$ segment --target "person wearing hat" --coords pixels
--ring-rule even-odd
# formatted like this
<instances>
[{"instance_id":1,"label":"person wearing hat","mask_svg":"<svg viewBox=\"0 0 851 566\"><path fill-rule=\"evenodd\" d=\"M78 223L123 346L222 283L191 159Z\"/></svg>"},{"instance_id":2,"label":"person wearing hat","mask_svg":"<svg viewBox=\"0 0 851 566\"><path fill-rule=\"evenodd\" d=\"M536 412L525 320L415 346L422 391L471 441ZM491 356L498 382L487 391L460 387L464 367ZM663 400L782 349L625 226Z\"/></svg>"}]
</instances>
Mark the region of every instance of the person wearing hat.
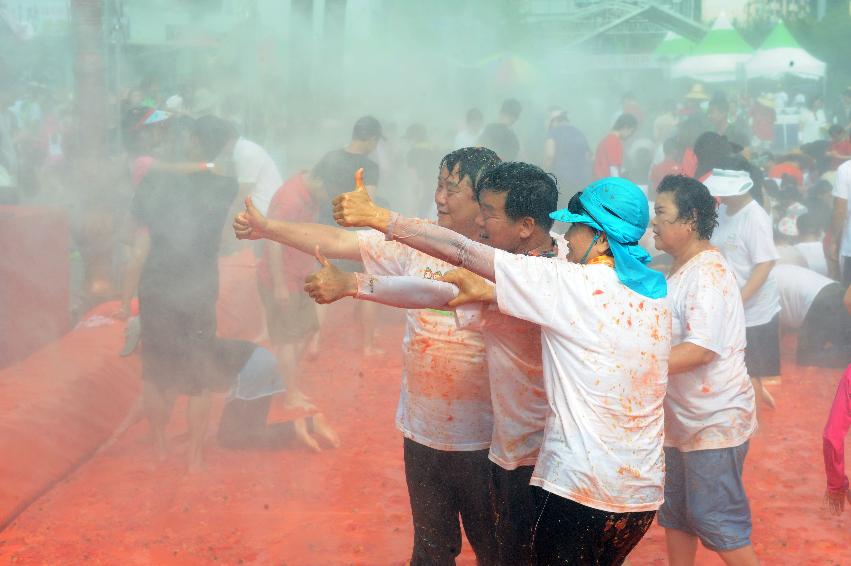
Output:
<instances>
[{"instance_id":1,"label":"person wearing hat","mask_svg":"<svg viewBox=\"0 0 851 566\"><path fill-rule=\"evenodd\" d=\"M700 114L704 114L701 105L710 99L701 83L695 83L684 97L685 103L679 114L685 118Z\"/></svg>"},{"instance_id":2,"label":"person wearing hat","mask_svg":"<svg viewBox=\"0 0 851 566\"><path fill-rule=\"evenodd\" d=\"M544 386L551 409L531 483L545 491L534 535L534 555L538 564L580 564L585 563L620 564L644 535L663 500L663 403L667 382L667 364L671 341L671 315L665 299L667 291L664 275L647 267L651 256L637 244L649 222L648 202L642 190L625 178L603 178L573 197L566 208L550 214L551 218L572 224L566 235L570 247L566 259L516 255L472 240L448 229L398 215L375 205L364 191L349 192L335 199L334 215L340 225L372 227L390 238L495 282L493 294L501 312L540 325L543 346ZM462 278L460 300L481 300L481 295L466 290Z\"/></svg>"},{"instance_id":3,"label":"person wearing hat","mask_svg":"<svg viewBox=\"0 0 851 566\"><path fill-rule=\"evenodd\" d=\"M666 531L669 564L694 564L698 540L721 556L726 564L756 564L756 558L751 542L751 514L742 479L742 472L750 438L756 430L755 394L745 364L746 331L744 313L736 279L728 263L710 241L716 225L716 202L702 182L689 177L678 175L665 177L658 188L652 224L656 248L671 255L673 262L668 274L669 302L673 316L673 344L668 365L669 377L665 402L665 501L659 512L659 523Z\"/></svg>"},{"instance_id":4,"label":"person wearing hat","mask_svg":"<svg viewBox=\"0 0 851 566\"><path fill-rule=\"evenodd\" d=\"M747 163L743 158L731 158L721 165L727 169L714 169L704 183L713 197L717 197L721 204L718 211L718 226L712 236L711 243L721 251L736 277L743 302L746 322L747 348L745 355L745 363L756 390L770 407L774 407L774 401L762 382L763 378L780 378L779 319L780 303L776 280L771 271L779 257L774 241L771 217L753 198L751 193L755 183L746 169Z\"/></svg>"}]
</instances>

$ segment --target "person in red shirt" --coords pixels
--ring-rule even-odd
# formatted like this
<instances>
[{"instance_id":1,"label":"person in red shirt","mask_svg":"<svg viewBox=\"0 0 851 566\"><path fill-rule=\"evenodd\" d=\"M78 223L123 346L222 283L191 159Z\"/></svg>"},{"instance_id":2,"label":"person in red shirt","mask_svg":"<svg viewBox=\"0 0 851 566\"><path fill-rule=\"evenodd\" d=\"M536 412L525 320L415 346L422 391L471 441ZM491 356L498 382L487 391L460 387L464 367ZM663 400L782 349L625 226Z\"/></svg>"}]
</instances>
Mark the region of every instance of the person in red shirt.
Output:
<instances>
[{"instance_id":1,"label":"person in red shirt","mask_svg":"<svg viewBox=\"0 0 851 566\"><path fill-rule=\"evenodd\" d=\"M292 248L265 241L257 269L258 288L266 315L267 327L272 349L284 374L292 377L288 386L285 404L291 407L312 407L312 404L301 390L298 383L298 364L305 347L319 330L320 325L315 305L311 299L302 292L305 277L314 271L316 262L314 257ZM349 162L341 159L333 152L328 154L310 171L299 172L284 182L272 198L268 212L269 219L303 223L316 222L322 214L320 208L331 199L328 189L333 187L333 180L345 174L353 177L355 170L343 171L354 166Z\"/></svg>"},{"instance_id":2,"label":"person in red shirt","mask_svg":"<svg viewBox=\"0 0 851 566\"><path fill-rule=\"evenodd\" d=\"M843 163L851 158L851 141L845 129L838 125L832 125L828 131L831 141L825 154L831 158L831 169L835 170Z\"/></svg>"},{"instance_id":3,"label":"person in red shirt","mask_svg":"<svg viewBox=\"0 0 851 566\"><path fill-rule=\"evenodd\" d=\"M680 142L677 137L669 137L663 144L663 148L665 159L661 162L655 165L651 170L649 181L651 190L655 190L661 181L665 176L681 174L682 170L681 163L683 155L683 150Z\"/></svg>"},{"instance_id":4,"label":"person in red shirt","mask_svg":"<svg viewBox=\"0 0 851 566\"><path fill-rule=\"evenodd\" d=\"M607 177L621 177L623 161L623 141L632 136L637 128L638 122L635 116L628 114L622 114L616 121L610 133L600 141L596 151L593 171L595 180Z\"/></svg>"}]
</instances>

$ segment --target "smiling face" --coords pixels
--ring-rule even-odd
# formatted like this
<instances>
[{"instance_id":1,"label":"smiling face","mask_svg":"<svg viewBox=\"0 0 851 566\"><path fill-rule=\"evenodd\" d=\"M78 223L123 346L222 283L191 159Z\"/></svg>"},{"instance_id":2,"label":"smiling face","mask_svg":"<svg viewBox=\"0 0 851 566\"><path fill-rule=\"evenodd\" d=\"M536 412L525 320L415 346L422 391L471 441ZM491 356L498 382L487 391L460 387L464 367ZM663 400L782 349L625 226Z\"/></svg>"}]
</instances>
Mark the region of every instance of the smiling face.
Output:
<instances>
[{"instance_id":1,"label":"smiling face","mask_svg":"<svg viewBox=\"0 0 851 566\"><path fill-rule=\"evenodd\" d=\"M456 165L451 172L445 167L441 168L438 179L438 186L435 193L435 201L437 208L439 225L455 231L469 238L478 239L479 231L476 220L479 213L479 205L475 198L474 190L468 177L460 181L458 171L460 166Z\"/></svg>"},{"instance_id":2,"label":"smiling face","mask_svg":"<svg viewBox=\"0 0 851 566\"><path fill-rule=\"evenodd\" d=\"M694 221L687 219L679 219L680 212L676 204L673 192L664 192L657 195L655 206L655 216L651 222L656 249L667 253L676 258L679 251L685 248L699 237L694 229Z\"/></svg>"},{"instance_id":3,"label":"smiling face","mask_svg":"<svg viewBox=\"0 0 851 566\"><path fill-rule=\"evenodd\" d=\"M481 240L493 247L515 253L532 234L535 224L534 220L529 217L513 220L506 215L505 208L506 200L509 192L484 190L480 192L479 199L480 212L477 219Z\"/></svg>"}]
</instances>

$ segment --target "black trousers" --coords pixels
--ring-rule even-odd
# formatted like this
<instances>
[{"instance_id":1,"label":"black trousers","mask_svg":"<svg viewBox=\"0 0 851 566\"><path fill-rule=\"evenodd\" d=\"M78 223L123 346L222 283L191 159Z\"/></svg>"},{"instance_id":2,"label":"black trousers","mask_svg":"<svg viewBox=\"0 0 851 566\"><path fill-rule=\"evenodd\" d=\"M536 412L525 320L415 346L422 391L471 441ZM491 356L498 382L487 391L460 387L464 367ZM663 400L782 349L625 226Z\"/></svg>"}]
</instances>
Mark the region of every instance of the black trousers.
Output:
<instances>
[{"instance_id":1,"label":"black trousers","mask_svg":"<svg viewBox=\"0 0 851 566\"><path fill-rule=\"evenodd\" d=\"M656 511L625 513L615 513L591 508L545 491L544 499L534 534L533 549L536 564L542 566L620 566L652 524Z\"/></svg>"},{"instance_id":2,"label":"black trousers","mask_svg":"<svg viewBox=\"0 0 851 566\"><path fill-rule=\"evenodd\" d=\"M461 522L480 566L490 566L497 563L497 557L493 510L490 501L490 463L487 450L467 451L443 451L434 449L404 438L404 462L414 527L414 545L410 566L435 566L454 565L461 548Z\"/></svg>"},{"instance_id":3,"label":"black trousers","mask_svg":"<svg viewBox=\"0 0 851 566\"><path fill-rule=\"evenodd\" d=\"M532 543L534 528L540 506L543 502L545 492L529 484L534 466L522 466L512 470L506 470L491 462L491 495L496 521L496 536L498 552L498 563L502 566L527 566L533 564Z\"/></svg>"},{"instance_id":4,"label":"black trousers","mask_svg":"<svg viewBox=\"0 0 851 566\"><path fill-rule=\"evenodd\" d=\"M798 365L842 369L851 363L851 318L842 301L848 285L833 282L823 288L815 297L805 317L798 335L797 358Z\"/></svg>"}]
</instances>

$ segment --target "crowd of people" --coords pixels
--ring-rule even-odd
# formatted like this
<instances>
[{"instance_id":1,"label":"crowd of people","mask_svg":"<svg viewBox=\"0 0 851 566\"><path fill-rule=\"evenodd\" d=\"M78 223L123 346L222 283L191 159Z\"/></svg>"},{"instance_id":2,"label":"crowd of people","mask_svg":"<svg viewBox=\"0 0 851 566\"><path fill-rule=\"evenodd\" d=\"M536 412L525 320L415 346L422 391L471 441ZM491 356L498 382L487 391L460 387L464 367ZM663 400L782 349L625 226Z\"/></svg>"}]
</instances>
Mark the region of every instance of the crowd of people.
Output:
<instances>
[{"instance_id":1,"label":"crowd of people","mask_svg":"<svg viewBox=\"0 0 851 566\"><path fill-rule=\"evenodd\" d=\"M828 122L820 96L807 100L780 93L750 99L694 84L680 103L665 101L653 115L629 92L596 146L561 107L549 108L541 152L525 146L515 127L524 112L520 100L506 99L490 124L478 108L470 108L452 139L431 139L424 123L411 123L400 143L375 116L358 117L346 138L304 170L286 171L284 163L203 104L193 109L173 97L148 100L128 95L117 130L124 149L118 174L127 187L93 217L86 196L47 188L75 181L63 173L72 154L39 88L28 98L4 100L0 124L0 177L5 201L66 205L92 298L120 297L118 317L129 320L125 356L141 343L143 389L136 405L112 437L116 441L132 424L147 418L159 453L167 453L166 427L178 395L188 396L189 470L201 471L213 392L227 395L217 439L226 448L305 446L313 451L339 446L340 438L298 379L303 359L319 350L324 304L353 296L366 358L379 359L392 344L376 343L377 304L404 309L403 373L395 424L403 434L404 463L414 528L411 566L455 564L464 531L480 564L624 564L655 518L665 530L670 564L693 564L698 541L731 565L759 563L751 541L751 513L742 478L750 438L757 432L757 411L775 408L771 388L781 387L781 334L797 332L796 363L834 374L847 367L825 428L824 451L829 509L839 514L851 497L843 460L843 439L851 424L851 141L851 88ZM267 329L264 345L217 336L218 257L239 250L257 257L257 286ZM106 224L114 235L109 273L95 286L93 258ZM268 422L270 404L278 401L307 415L288 422ZM23 149L38 130L46 142L25 159ZM777 118L796 106L795 129Z\"/></svg>"}]
</instances>

